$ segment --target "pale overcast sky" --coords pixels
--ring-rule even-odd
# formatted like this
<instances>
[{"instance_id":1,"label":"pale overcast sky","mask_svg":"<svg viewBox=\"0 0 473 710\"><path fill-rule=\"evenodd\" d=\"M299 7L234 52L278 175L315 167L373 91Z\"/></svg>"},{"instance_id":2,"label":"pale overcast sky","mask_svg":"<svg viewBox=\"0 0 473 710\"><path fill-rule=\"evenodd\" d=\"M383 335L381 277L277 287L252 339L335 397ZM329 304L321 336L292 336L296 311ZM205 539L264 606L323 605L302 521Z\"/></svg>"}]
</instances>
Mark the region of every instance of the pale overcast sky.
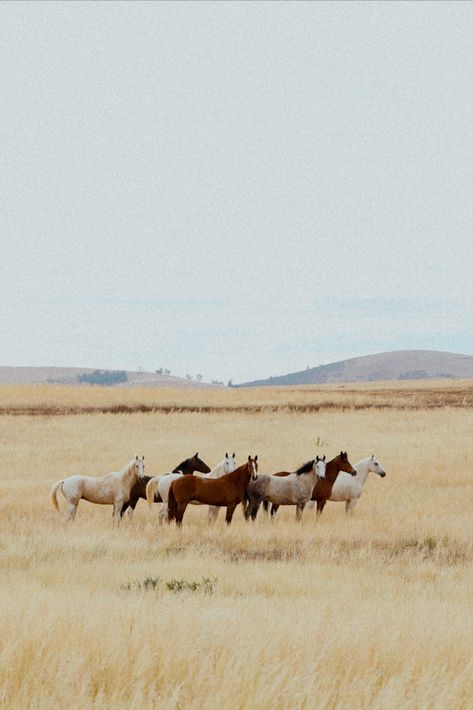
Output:
<instances>
[{"instance_id":1,"label":"pale overcast sky","mask_svg":"<svg viewBox=\"0 0 473 710\"><path fill-rule=\"evenodd\" d=\"M473 354L472 127L473 3L461 2L171 2L9 2L0 4L1 251L0 274L1 316L0 365L82 366L124 369L169 367L174 374L203 373L205 378L239 381L283 373L359 355L404 348L438 349Z\"/></svg>"}]
</instances>

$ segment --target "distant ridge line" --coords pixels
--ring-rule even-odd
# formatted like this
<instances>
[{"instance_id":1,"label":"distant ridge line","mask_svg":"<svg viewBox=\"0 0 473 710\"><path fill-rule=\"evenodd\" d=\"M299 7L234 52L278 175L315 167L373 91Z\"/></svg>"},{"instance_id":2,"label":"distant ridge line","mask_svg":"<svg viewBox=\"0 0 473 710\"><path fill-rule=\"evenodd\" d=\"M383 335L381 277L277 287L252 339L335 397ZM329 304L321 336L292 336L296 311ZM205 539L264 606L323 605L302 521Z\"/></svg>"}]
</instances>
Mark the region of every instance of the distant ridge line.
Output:
<instances>
[{"instance_id":1,"label":"distant ridge line","mask_svg":"<svg viewBox=\"0 0 473 710\"><path fill-rule=\"evenodd\" d=\"M464 379L473 378L473 356L440 351L420 350L402 350L385 352L373 355L361 356L279 376L256 380L234 385L236 387L287 386L310 384L325 384L409 380L442 379Z\"/></svg>"}]
</instances>

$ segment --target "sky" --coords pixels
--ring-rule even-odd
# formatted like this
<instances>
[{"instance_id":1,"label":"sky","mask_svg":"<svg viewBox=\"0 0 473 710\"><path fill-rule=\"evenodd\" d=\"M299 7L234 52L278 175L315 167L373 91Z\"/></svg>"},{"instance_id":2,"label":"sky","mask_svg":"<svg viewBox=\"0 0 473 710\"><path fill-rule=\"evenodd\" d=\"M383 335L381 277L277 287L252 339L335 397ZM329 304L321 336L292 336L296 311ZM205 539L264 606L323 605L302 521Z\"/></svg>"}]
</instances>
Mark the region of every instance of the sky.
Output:
<instances>
[{"instance_id":1,"label":"sky","mask_svg":"<svg viewBox=\"0 0 473 710\"><path fill-rule=\"evenodd\" d=\"M12 2L0 4L0 299L0 365L89 367L127 370L168 368L175 374L238 382L290 372L351 357L398 349L430 349L473 354L473 75L472 2L366 2L93 2Z\"/></svg>"}]
</instances>

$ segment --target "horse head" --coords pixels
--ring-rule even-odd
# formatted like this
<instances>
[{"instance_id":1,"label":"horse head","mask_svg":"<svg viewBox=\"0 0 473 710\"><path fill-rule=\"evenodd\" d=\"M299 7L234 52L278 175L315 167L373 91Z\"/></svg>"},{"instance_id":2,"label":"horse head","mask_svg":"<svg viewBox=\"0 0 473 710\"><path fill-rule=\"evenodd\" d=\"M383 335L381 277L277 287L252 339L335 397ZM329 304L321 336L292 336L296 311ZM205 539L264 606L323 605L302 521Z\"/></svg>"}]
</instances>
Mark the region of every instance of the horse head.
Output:
<instances>
[{"instance_id":1,"label":"horse head","mask_svg":"<svg viewBox=\"0 0 473 710\"><path fill-rule=\"evenodd\" d=\"M138 479L143 479L145 475L145 473L144 456L140 457L136 454L134 464L135 472L136 474Z\"/></svg>"},{"instance_id":2,"label":"horse head","mask_svg":"<svg viewBox=\"0 0 473 710\"><path fill-rule=\"evenodd\" d=\"M348 459L348 456L346 450L345 452L341 451L339 457L339 470L346 472L354 476L357 474L356 470L351 464Z\"/></svg>"},{"instance_id":3,"label":"horse head","mask_svg":"<svg viewBox=\"0 0 473 710\"><path fill-rule=\"evenodd\" d=\"M381 477L383 478L387 475L383 467L375 457L374 454L373 454L370 460L369 465L369 470L377 474Z\"/></svg>"},{"instance_id":4,"label":"horse head","mask_svg":"<svg viewBox=\"0 0 473 710\"><path fill-rule=\"evenodd\" d=\"M211 470L209 466L203 461L199 458L198 453L197 451L196 453L190 460L193 466L194 470L203 473L209 473Z\"/></svg>"},{"instance_id":5,"label":"horse head","mask_svg":"<svg viewBox=\"0 0 473 710\"><path fill-rule=\"evenodd\" d=\"M236 456L234 452L230 457L226 451L225 455L225 459L224 463L225 473L230 473L234 471L236 467Z\"/></svg>"},{"instance_id":6,"label":"horse head","mask_svg":"<svg viewBox=\"0 0 473 710\"><path fill-rule=\"evenodd\" d=\"M257 455L252 459L251 455L249 455L248 458L248 462L247 466L252 470L251 480L255 481L257 478L258 465L257 462L258 457Z\"/></svg>"},{"instance_id":7,"label":"horse head","mask_svg":"<svg viewBox=\"0 0 473 710\"><path fill-rule=\"evenodd\" d=\"M326 464L325 458L326 459L325 455L321 458L317 455L315 460L314 463L314 469L319 479L325 478Z\"/></svg>"}]
</instances>

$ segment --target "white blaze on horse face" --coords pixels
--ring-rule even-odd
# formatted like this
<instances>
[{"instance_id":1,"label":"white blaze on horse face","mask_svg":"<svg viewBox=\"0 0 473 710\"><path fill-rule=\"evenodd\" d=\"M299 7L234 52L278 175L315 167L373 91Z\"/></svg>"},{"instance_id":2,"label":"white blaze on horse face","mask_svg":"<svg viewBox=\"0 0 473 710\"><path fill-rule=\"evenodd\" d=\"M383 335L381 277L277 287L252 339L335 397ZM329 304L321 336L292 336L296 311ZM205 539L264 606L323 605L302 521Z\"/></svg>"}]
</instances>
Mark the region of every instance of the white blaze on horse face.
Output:
<instances>
[{"instance_id":1,"label":"white blaze on horse face","mask_svg":"<svg viewBox=\"0 0 473 710\"><path fill-rule=\"evenodd\" d=\"M252 480L257 480L257 471L255 461L251 461L252 469L253 469Z\"/></svg>"},{"instance_id":2,"label":"white blaze on horse face","mask_svg":"<svg viewBox=\"0 0 473 710\"><path fill-rule=\"evenodd\" d=\"M315 469L318 477L321 478L325 478L326 464L325 460L320 459L316 460Z\"/></svg>"}]
</instances>

